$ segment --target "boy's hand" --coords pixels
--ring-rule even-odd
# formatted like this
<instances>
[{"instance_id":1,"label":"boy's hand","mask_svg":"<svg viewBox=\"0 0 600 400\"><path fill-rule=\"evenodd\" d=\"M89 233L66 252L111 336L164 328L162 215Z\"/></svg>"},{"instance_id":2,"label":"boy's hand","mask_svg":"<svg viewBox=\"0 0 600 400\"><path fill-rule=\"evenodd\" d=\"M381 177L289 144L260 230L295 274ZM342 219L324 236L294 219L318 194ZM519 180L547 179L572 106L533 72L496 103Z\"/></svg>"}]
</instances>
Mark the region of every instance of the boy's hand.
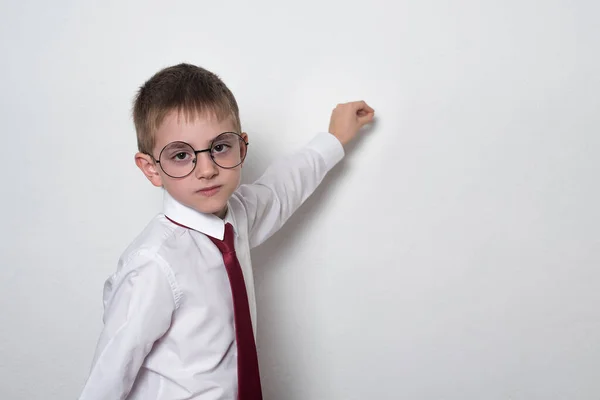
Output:
<instances>
[{"instance_id":1,"label":"boy's hand","mask_svg":"<svg viewBox=\"0 0 600 400\"><path fill-rule=\"evenodd\" d=\"M338 104L332 113L330 122L329 131L332 134L344 145L353 140L361 127L373 120L374 116L374 110L363 101L357 101L343 104Z\"/></svg>"}]
</instances>

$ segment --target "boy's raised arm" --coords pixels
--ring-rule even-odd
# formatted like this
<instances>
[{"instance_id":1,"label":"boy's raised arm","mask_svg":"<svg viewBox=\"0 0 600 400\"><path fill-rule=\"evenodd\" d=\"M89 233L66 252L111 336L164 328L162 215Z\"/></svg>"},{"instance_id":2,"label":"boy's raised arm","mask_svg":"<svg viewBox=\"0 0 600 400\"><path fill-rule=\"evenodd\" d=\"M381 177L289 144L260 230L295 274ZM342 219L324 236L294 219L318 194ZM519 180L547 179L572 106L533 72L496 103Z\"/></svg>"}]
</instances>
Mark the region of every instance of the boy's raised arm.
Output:
<instances>
[{"instance_id":1,"label":"boy's raised arm","mask_svg":"<svg viewBox=\"0 0 600 400\"><path fill-rule=\"evenodd\" d=\"M318 135L302 149L289 157L278 160L270 166L258 180L251 184L240 186L238 192L240 200L244 205L248 217L250 246L255 247L261 244L280 228L314 191L322 181L325 176L344 156L343 146L355 138L360 128L373 119L374 110L364 102L359 101L338 105L332 113L329 129L329 133L322 133Z\"/></svg>"}]
</instances>

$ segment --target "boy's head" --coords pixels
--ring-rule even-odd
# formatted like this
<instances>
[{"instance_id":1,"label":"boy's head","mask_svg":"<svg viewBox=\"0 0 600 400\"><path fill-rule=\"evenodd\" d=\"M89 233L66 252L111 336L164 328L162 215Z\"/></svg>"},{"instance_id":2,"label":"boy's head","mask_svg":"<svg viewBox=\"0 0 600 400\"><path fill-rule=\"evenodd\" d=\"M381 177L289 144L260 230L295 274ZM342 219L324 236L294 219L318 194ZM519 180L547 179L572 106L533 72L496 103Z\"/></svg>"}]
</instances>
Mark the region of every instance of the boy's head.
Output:
<instances>
[{"instance_id":1,"label":"boy's head","mask_svg":"<svg viewBox=\"0 0 600 400\"><path fill-rule=\"evenodd\" d=\"M179 202L200 212L213 214L223 217L227 209L227 200L240 184L242 164L245 158L248 138L241 130L238 105L232 93L217 75L200 67L187 64L181 64L163 69L150 78L139 90L134 102L133 115L139 151L135 157L137 165L154 186L163 187Z\"/></svg>"}]
</instances>

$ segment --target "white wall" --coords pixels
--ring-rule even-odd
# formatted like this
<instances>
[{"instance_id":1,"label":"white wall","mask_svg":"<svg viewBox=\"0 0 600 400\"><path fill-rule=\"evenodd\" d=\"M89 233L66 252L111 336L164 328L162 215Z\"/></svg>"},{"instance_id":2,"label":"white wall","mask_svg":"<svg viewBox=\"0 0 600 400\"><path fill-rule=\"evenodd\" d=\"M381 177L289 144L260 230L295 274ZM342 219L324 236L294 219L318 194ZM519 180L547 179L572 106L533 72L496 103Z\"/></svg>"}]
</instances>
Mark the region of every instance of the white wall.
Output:
<instances>
[{"instance_id":1,"label":"white wall","mask_svg":"<svg viewBox=\"0 0 600 400\"><path fill-rule=\"evenodd\" d=\"M119 253L160 208L161 196L134 166L135 137L129 111L135 90L161 67L186 60L218 72L239 98L244 126L252 141L245 180L254 179L278 153L293 150L327 127L330 110L339 102L365 98L376 110L379 121L283 230L254 254L259 306L259 348L267 398L292 400L335 399L599 399L600 358L600 188L600 105L598 1L356 1L151 2L3 1L0 6L0 120L4 150L0 159L3 176L0 287L0 394L2 399L75 399L85 380L101 326L103 281L115 268Z\"/></svg>"}]
</instances>

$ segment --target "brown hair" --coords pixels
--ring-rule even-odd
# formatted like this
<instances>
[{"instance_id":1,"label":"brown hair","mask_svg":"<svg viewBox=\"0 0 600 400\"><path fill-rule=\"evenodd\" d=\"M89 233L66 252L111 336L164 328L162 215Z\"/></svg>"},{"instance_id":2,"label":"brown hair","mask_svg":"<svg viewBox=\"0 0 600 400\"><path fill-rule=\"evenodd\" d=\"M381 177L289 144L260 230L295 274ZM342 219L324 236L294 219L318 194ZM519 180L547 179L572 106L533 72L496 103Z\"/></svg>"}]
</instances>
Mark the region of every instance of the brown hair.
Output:
<instances>
[{"instance_id":1,"label":"brown hair","mask_svg":"<svg viewBox=\"0 0 600 400\"><path fill-rule=\"evenodd\" d=\"M238 105L232 93L217 75L203 68L184 63L161 69L140 87L133 104L133 118L137 136L138 151L151 155L155 144L155 133L167 114L175 110L184 114L187 120L194 118L207 112L212 113L220 120L232 117L236 128L241 133L241 126Z\"/></svg>"}]
</instances>

